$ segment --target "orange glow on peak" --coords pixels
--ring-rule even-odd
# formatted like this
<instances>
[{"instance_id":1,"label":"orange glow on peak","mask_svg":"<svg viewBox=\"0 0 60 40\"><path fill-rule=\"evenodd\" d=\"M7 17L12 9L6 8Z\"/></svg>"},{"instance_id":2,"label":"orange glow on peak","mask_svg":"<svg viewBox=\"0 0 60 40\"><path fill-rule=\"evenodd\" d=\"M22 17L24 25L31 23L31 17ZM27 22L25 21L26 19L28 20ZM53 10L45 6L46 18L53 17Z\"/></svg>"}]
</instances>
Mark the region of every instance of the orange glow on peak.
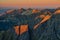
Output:
<instances>
[{"instance_id":1,"label":"orange glow on peak","mask_svg":"<svg viewBox=\"0 0 60 40\"><path fill-rule=\"evenodd\" d=\"M28 31L28 25L22 25L20 26L15 26L14 28L17 35L18 35L21 34L20 35ZM20 29L19 30L19 28L20 28ZM21 33L19 33L19 32L20 32Z\"/></svg>"}]
</instances>

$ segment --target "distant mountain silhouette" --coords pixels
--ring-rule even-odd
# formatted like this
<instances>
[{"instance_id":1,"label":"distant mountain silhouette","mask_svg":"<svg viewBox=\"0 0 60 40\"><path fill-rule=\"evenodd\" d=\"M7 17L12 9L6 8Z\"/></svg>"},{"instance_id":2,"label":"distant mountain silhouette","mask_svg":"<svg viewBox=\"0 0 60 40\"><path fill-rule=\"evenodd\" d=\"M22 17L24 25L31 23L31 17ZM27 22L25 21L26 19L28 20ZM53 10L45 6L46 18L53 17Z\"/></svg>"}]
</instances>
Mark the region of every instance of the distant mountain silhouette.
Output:
<instances>
[{"instance_id":1,"label":"distant mountain silhouette","mask_svg":"<svg viewBox=\"0 0 60 40\"><path fill-rule=\"evenodd\" d=\"M45 9L41 10L42 12L49 11L52 13L56 12L55 11L55 9Z\"/></svg>"},{"instance_id":2,"label":"distant mountain silhouette","mask_svg":"<svg viewBox=\"0 0 60 40\"><path fill-rule=\"evenodd\" d=\"M59 30L60 24L59 26L60 23L59 19L60 21L60 14L53 14L56 13L60 13L60 9L46 9L42 10L32 9L31 8L27 9L22 8L20 9L11 9L4 12L6 14L2 14L0 17L0 40L59 40L60 33L59 35L60 28ZM57 25L56 26L56 24L57 24Z\"/></svg>"}]
</instances>

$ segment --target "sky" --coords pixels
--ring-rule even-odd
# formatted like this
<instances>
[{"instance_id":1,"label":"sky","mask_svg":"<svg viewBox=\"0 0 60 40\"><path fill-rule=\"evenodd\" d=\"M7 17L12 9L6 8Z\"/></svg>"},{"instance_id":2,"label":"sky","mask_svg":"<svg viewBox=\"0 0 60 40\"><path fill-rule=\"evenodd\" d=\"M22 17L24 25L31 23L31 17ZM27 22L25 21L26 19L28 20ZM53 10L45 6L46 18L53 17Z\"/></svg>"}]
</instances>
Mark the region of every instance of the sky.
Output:
<instances>
[{"instance_id":1,"label":"sky","mask_svg":"<svg viewBox=\"0 0 60 40\"><path fill-rule=\"evenodd\" d=\"M0 7L12 7L23 8L21 7L26 8L53 8L60 7L60 0L0 0Z\"/></svg>"}]
</instances>

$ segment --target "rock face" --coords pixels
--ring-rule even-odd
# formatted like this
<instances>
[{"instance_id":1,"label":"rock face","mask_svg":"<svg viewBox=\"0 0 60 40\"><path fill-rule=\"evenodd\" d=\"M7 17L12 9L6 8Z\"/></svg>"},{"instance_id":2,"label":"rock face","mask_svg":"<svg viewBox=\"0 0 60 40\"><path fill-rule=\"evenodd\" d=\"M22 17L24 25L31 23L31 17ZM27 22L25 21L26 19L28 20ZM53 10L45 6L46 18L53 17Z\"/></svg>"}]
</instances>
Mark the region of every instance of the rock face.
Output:
<instances>
[{"instance_id":1,"label":"rock face","mask_svg":"<svg viewBox=\"0 0 60 40\"><path fill-rule=\"evenodd\" d=\"M23 11L25 9L20 9L19 11L17 10L12 11L14 12L8 12L8 15L7 13L1 16L0 17L0 40L60 40L60 15L58 14L53 14L50 12L43 12L43 13L38 10L33 10L32 12L32 9L27 10ZM37 24L37 28L36 26ZM21 10L21 13L20 11ZM28 12L27 13L27 11L28 11ZM32 13L33 12L35 13Z\"/></svg>"},{"instance_id":2,"label":"rock face","mask_svg":"<svg viewBox=\"0 0 60 40\"><path fill-rule=\"evenodd\" d=\"M60 14L60 9L58 10L57 11L56 9L55 14Z\"/></svg>"}]
</instances>

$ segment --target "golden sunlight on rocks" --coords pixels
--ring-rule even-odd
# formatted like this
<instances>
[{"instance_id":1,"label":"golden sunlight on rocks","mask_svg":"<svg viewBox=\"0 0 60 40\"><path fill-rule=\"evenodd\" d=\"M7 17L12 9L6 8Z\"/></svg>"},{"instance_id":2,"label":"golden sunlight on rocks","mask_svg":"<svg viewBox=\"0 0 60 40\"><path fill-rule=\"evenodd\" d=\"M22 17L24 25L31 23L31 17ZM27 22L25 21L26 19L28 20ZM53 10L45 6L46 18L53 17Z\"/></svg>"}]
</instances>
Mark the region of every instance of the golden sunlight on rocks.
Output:
<instances>
[{"instance_id":1,"label":"golden sunlight on rocks","mask_svg":"<svg viewBox=\"0 0 60 40\"><path fill-rule=\"evenodd\" d=\"M56 14L60 14L60 10L56 10L55 13Z\"/></svg>"},{"instance_id":2,"label":"golden sunlight on rocks","mask_svg":"<svg viewBox=\"0 0 60 40\"><path fill-rule=\"evenodd\" d=\"M7 14L9 14L13 12L15 10L10 10L6 11Z\"/></svg>"},{"instance_id":3,"label":"golden sunlight on rocks","mask_svg":"<svg viewBox=\"0 0 60 40\"><path fill-rule=\"evenodd\" d=\"M33 13L41 12L39 10L35 9L33 9L32 12Z\"/></svg>"},{"instance_id":4,"label":"golden sunlight on rocks","mask_svg":"<svg viewBox=\"0 0 60 40\"><path fill-rule=\"evenodd\" d=\"M16 34L19 35L19 26L15 26L14 29Z\"/></svg>"},{"instance_id":5,"label":"golden sunlight on rocks","mask_svg":"<svg viewBox=\"0 0 60 40\"><path fill-rule=\"evenodd\" d=\"M19 35L20 35L28 31L28 25L22 25L20 26L16 26L14 27L15 31L16 34Z\"/></svg>"},{"instance_id":6,"label":"golden sunlight on rocks","mask_svg":"<svg viewBox=\"0 0 60 40\"><path fill-rule=\"evenodd\" d=\"M28 31L28 25L21 25L20 28L20 35Z\"/></svg>"}]
</instances>

